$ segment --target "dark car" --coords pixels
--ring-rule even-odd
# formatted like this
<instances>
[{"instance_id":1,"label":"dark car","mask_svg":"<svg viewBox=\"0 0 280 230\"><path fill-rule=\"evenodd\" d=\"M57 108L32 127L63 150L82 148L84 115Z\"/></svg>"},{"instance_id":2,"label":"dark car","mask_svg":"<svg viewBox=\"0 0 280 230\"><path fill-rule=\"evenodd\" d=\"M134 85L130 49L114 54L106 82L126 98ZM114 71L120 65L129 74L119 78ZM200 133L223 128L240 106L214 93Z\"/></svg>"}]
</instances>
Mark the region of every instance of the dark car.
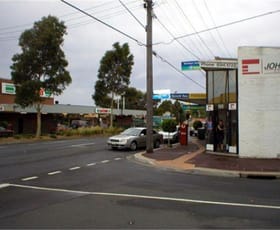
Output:
<instances>
[{"instance_id":1,"label":"dark car","mask_svg":"<svg viewBox=\"0 0 280 230\"><path fill-rule=\"evenodd\" d=\"M13 136L14 132L13 130L7 129L3 127L0 126L0 137L9 137Z\"/></svg>"}]
</instances>

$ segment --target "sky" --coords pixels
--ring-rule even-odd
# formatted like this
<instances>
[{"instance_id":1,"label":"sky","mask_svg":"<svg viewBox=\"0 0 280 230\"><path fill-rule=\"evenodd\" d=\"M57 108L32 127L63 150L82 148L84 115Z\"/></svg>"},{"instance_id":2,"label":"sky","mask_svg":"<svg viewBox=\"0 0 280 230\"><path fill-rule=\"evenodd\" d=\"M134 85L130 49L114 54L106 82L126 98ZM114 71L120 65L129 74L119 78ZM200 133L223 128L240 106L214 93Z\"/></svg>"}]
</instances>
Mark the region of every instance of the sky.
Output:
<instances>
[{"instance_id":1,"label":"sky","mask_svg":"<svg viewBox=\"0 0 280 230\"><path fill-rule=\"evenodd\" d=\"M59 0L0 0L0 78L11 78L10 70L13 54L22 53L17 41L24 30L32 28L34 23L49 15L56 16L67 25L67 34L64 38L63 50L69 63L67 69L71 74L72 82L61 95L54 98L61 104L82 105L95 105L92 97L100 62L106 51L111 50L113 44L118 41L121 45L128 42L131 52L134 56L134 63L129 86L146 93L146 34L145 30L146 20L146 11L143 6L143 0L65 0L103 22L102 23L82 13ZM237 58L237 51L239 46L280 46L279 24L280 18L280 0L153 0L153 51L158 55L153 57L153 90L169 89L171 93L205 93L206 89L205 82L205 72L197 70L193 71L181 71L181 61L200 61L212 60L216 57ZM112 27L122 32L116 32Z\"/></svg>"}]
</instances>

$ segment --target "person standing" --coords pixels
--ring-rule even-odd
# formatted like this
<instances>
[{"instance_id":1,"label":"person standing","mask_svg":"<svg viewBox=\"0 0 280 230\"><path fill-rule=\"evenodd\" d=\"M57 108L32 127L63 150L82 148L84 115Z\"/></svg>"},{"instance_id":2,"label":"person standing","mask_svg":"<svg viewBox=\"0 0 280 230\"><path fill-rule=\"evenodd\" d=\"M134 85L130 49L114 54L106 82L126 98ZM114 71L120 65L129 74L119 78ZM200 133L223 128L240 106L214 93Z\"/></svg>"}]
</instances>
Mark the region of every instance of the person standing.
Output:
<instances>
[{"instance_id":1,"label":"person standing","mask_svg":"<svg viewBox=\"0 0 280 230\"><path fill-rule=\"evenodd\" d=\"M216 129L217 145L217 151L224 151L223 140L224 142L224 125L223 120L219 120L219 122Z\"/></svg>"}]
</instances>

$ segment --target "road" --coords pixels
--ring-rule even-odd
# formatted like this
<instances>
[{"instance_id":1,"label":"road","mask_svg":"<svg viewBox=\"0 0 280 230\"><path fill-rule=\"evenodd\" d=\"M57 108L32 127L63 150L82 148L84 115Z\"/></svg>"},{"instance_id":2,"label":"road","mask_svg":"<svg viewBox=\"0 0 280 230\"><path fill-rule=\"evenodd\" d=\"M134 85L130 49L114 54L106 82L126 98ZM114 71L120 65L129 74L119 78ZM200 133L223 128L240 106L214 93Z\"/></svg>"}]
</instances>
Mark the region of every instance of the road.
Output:
<instances>
[{"instance_id":1,"label":"road","mask_svg":"<svg viewBox=\"0 0 280 230\"><path fill-rule=\"evenodd\" d=\"M134 160L133 155L137 152L125 151L113 151L107 148L105 137L49 141L33 143L0 145L0 228L276 228L280 229L280 180L267 180L205 176L171 171L155 167L144 165Z\"/></svg>"}]
</instances>

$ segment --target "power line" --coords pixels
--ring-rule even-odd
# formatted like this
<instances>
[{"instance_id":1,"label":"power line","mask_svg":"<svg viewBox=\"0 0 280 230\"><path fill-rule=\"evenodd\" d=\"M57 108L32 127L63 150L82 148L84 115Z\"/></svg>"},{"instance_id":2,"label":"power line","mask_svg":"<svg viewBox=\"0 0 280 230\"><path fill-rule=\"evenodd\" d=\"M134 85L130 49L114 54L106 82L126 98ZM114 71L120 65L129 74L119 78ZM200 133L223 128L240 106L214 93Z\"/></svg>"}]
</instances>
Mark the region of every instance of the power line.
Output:
<instances>
[{"instance_id":1,"label":"power line","mask_svg":"<svg viewBox=\"0 0 280 230\"><path fill-rule=\"evenodd\" d=\"M205 89L207 88L196 81L192 79L192 78L185 74L175 66L171 63L169 62L154 51L153 50L153 55L161 60L161 61L166 63L171 67L177 72L181 74L182 75L187 78L194 83L204 89Z\"/></svg>"},{"instance_id":2,"label":"power line","mask_svg":"<svg viewBox=\"0 0 280 230\"><path fill-rule=\"evenodd\" d=\"M130 35L126 34L128 33L123 32L116 28L101 20L95 17L81 9L72 4L67 2L68 1L62 0L60 0L64 3L69 6L86 15L90 17L104 25L112 29L128 38L136 42L137 44L145 46L144 44L140 42L136 39Z\"/></svg>"},{"instance_id":3,"label":"power line","mask_svg":"<svg viewBox=\"0 0 280 230\"><path fill-rule=\"evenodd\" d=\"M199 39L206 48L210 54L214 57L215 56L213 52L210 49L206 43L202 38L199 33L198 34L195 28L188 17L184 12L181 7L177 1L178 0L175 0L175 2L178 7L181 11L187 21L188 21L192 28L195 32L195 33L198 37Z\"/></svg>"},{"instance_id":4,"label":"power line","mask_svg":"<svg viewBox=\"0 0 280 230\"><path fill-rule=\"evenodd\" d=\"M120 0L119 1L122 5L129 13L145 30L146 28L145 27L141 22L128 8L121 0Z\"/></svg>"},{"instance_id":5,"label":"power line","mask_svg":"<svg viewBox=\"0 0 280 230\"><path fill-rule=\"evenodd\" d=\"M203 55L199 48L195 44L192 40L192 38L191 37L190 42L178 41L176 42L181 46L189 53L198 59L201 59L197 57L199 56L203 56ZM172 4L168 8L168 10L165 9L165 7L160 7L161 11L164 15L163 16L165 20L165 22L168 22L173 30L179 25L178 21L175 22L177 23L173 23L174 15L170 17L170 14L167 13L171 11ZM175 36L167 26L166 23L162 23L159 18L158 14L160 14L160 12L158 12L156 19L157 19L161 26L172 38L175 38ZM196 53L198 52L199 54L194 54L193 50L195 47ZM193 49L189 48L192 47ZM167 4L169 4L168 1ZM158 43L153 43L156 44ZM179 24L181 25L181 23ZM179 27L181 28L181 26ZM183 24L184 26L184 23ZM193 44L190 44L191 43Z\"/></svg>"},{"instance_id":6,"label":"power line","mask_svg":"<svg viewBox=\"0 0 280 230\"><path fill-rule=\"evenodd\" d=\"M203 16L202 13L201 13L199 8L194 0L192 0L192 5L193 3L194 7L198 14L200 18L203 23L205 28L206 28L208 27L206 21L205 21ZM217 41L213 35L211 31L209 31L209 34L215 43L217 47L221 49L222 50L221 46L219 45Z\"/></svg>"},{"instance_id":7,"label":"power line","mask_svg":"<svg viewBox=\"0 0 280 230\"><path fill-rule=\"evenodd\" d=\"M69 29L70 29L82 26L87 25L93 22L92 20L88 20L84 21L78 22L68 25ZM102 19L102 20L114 17L120 15L122 15L124 11L122 10L119 11L110 13L111 14L104 15L104 17L98 19ZM140 7L134 7L136 8L132 8L134 9L138 9Z\"/></svg>"},{"instance_id":8,"label":"power line","mask_svg":"<svg viewBox=\"0 0 280 230\"><path fill-rule=\"evenodd\" d=\"M112 3L115 1L111 1L86 8L84 11L86 11L94 9L99 9L93 13L97 14L101 14L101 13L105 12L108 14L101 16L103 17L99 19L105 20L103 19L111 18L115 16L120 15L124 13L124 10L120 10L121 6L116 6L116 5L112 7ZM0 41L6 41L17 40L19 36L19 35L27 26L30 27L32 26L32 22L28 23L19 25L4 27L0 28ZM75 28L86 25L92 23L92 20L81 21L79 22L74 22L75 21L76 21L85 17L85 15L77 17L73 17L69 18L68 16L71 16L75 14L76 14L80 13L76 11L74 12L68 13L57 17L62 18L68 17L68 19L63 19L63 21L67 23L68 25L66 26L70 29ZM137 8L134 3L138 2L138 0L134 0L126 3L130 5L134 4L133 10L136 9L143 8L138 4L137 3ZM110 8L103 9L100 7L106 6L110 4ZM111 10L119 10L115 12L111 12ZM73 23L68 24L69 22L73 20ZM18 37L16 37L16 34L18 34ZM14 36L10 35L14 34Z\"/></svg>"},{"instance_id":9,"label":"power line","mask_svg":"<svg viewBox=\"0 0 280 230\"><path fill-rule=\"evenodd\" d=\"M208 31L229 26L243 22L250 20L251 20L262 17L273 14L278 13L280 12L280 9L277 10L273 11L272 11L257 15L243 19L239 20L224 24L217 26L216 26L199 31L195 32L196 33L191 33L179 36L174 38L168 42L162 42L154 44L154 45L165 44L170 44L179 39L186 38L184 37L189 37L197 34L197 33L201 34L200 33L208 32Z\"/></svg>"},{"instance_id":10,"label":"power line","mask_svg":"<svg viewBox=\"0 0 280 230\"><path fill-rule=\"evenodd\" d=\"M177 42L186 50L195 57L200 60L200 58L189 49L181 42L178 40L175 41ZM157 19L160 24L168 33L174 40L175 38L175 37L168 29L158 18Z\"/></svg>"},{"instance_id":11,"label":"power line","mask_svg":"<svg viewBox=\"0 0 280 230\"><path fill-rule=\"evenodd\" d=\"M217 31L218 36L220 39L226 52L229 57L231 57L231 55L226 45L225 44L225 43L218 29L216 29L216 33ZM208 13L209 14L213 24L214 24L215 27L216 25L215 21L212 15L210 10L209 9L207 2L204 0L203 0L205 7Z\"/></svg>"}]
</instances>

